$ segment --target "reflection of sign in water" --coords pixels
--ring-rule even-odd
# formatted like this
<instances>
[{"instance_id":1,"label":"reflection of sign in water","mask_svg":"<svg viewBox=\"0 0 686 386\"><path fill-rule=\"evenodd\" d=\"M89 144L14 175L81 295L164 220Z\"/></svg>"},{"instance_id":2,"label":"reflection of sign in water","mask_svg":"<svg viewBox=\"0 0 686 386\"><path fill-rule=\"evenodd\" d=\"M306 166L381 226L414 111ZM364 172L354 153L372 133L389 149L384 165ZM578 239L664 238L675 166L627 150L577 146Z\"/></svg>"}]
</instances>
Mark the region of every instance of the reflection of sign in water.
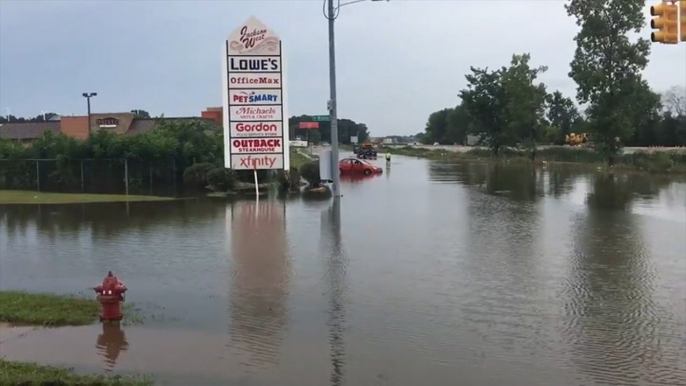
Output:
<instances>
[{"instance_id":1,"label":"reflection of sign in water","mask_svg":"<svg viewBox=\"0 0 686 386\"><path fill-rule=\"evenodd\" d=\"M231 233L232 265L233 271L230 296L231 310L231 338L237 348L244 348L251 364L274 363L277 358L281 339L281 330L285 327L289 272L287 259L288 249L285 230L284 202L239 202L232 208Z\"/></svg>"}]
</instances>

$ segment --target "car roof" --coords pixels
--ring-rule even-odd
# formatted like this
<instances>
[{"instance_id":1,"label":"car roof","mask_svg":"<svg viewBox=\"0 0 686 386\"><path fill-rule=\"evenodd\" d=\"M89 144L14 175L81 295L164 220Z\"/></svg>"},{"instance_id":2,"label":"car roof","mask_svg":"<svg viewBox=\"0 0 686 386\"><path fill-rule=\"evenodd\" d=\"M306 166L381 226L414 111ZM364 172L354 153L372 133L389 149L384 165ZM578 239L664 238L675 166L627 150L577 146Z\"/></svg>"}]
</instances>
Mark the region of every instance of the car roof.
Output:
<instances>
[{"instance_id":1,"label":"car roof","mask_svg":"<svg viewBox=\"0 0 686 386\"><path fill-rule=\"evenodd\" d=\"M372 164L367 161L368 160L362 159L360 159L352 157L348 157L341 160L341 162L344 161L359 161L363 163Z\"/></svg>"}]
</instances>

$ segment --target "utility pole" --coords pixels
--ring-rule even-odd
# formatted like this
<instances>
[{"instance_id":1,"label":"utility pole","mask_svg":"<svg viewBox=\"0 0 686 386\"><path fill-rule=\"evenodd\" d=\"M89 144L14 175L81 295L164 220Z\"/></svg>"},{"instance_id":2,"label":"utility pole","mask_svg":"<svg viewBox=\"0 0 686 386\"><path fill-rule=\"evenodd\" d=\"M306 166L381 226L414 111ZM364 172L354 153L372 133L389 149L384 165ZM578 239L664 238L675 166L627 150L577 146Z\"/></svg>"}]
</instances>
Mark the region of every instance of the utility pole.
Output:
<instances>
[{"instance_id":1,"label":"utility pole","mask_svg":"<svg viewBox=\"0 0 686 386\"><path fill-rule=\"evenodd\" d=\"M91 109L90 98L93 97L97 96L97 92L91 92L89 93L82 93L82 96L86 98L87 100L87 106L88 124L87 129L89 134L91 130Z\"/></svg>"},{"instance_id":2,"label":"utility pole","mask_svg":"<svg viewBox=\"0 0 686 386\"><path fill-rule=\"evenodd\" d=\"M328 23L329 51L330 99L328 105L330 113L331 137L331 156L332 158L331 163L333 182L332 186L334 199L340 198L340 182L339 159L339 141L337 119L337 101L336 78L335 47L335 38L334 27L336 15L335 14L336 10L334 6L334 0L328 0L328 10L327 15Z\"/></svg>"}]
</instances>

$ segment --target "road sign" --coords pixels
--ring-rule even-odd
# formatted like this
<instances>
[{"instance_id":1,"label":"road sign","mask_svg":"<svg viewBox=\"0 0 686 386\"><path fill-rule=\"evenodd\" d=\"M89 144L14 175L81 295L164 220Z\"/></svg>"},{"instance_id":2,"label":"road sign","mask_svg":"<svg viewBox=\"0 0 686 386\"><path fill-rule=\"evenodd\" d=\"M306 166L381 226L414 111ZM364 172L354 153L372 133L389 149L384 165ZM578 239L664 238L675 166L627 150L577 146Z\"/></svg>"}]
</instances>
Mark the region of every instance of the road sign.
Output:
<instances>
[{"instance_id":1,"label":"road sign","mask_svg":"<svg viewBox=\"0 0 686 386\"><path fill-rule=\"evenodd\" d=\"M314 115L316 116L312 116L312 120L318 122L330 121L330 116L328 115Z\"/></svg>"},{"instance_id":2,"label":"road sign","mask_svg":"<svg viewBox=\"0 0 686 386\"><path fill-rule=\"evenodd\" d=\"M251 170L282 169L289 170L290 164L288 147L290 142L288 137L287 92L282 82L283 78L282 41L271 29L252 16L232 33L222 45L224 50L223 67L224 155L224 167L236 170Z\"/></svg>"},{"instance_id":3,"label":"road sign","mask_svg":"<svg viewBox=\"0 0 686 386\"><path fill-rule=\"evenodd\" d=\"M319 122L300 122L299 125L299 129L318 129L319 127Z\"/></svg>"}]
</instances>

